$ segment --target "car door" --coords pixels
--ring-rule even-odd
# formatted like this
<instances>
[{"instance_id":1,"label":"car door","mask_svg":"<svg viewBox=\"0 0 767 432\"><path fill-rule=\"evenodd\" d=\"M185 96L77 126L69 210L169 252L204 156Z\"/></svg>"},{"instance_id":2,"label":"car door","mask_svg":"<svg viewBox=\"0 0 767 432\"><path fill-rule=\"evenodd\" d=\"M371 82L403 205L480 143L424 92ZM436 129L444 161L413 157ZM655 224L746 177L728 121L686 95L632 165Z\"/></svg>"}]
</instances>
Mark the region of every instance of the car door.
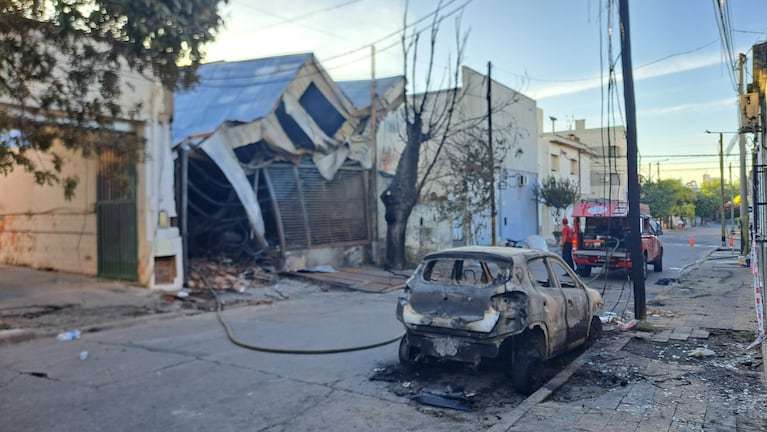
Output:
<instances>
[{"instance_id":1,"label":"car door","mask_svg":"<svg viewBox=\"0 0 767 432\"><path fill-rule=\"evenodd\" d=\"M567 324L565 308L566 300L564 295L545 258L539 257L528 260L528 267L531 282L535 291L539 295L531 296L530 301L539 301L543 311L542 315L538 318L547 329L550 355L563 349L567 343Z\"/></svg>"},{"instance_id":2,"label":"car door","mask_svg":"<svg viewBox=\"0 0 767 432\"><path fill-rule=\"evenodd\" d=\"M551 269L565 298L565 305L564 309L567 326L567 334L566 339L568 344L580 339L586 337L590 323L589 308L589 300L583 285L569 266L561 260L553 258L548 258Z\"/></svg>"}]
</instances>

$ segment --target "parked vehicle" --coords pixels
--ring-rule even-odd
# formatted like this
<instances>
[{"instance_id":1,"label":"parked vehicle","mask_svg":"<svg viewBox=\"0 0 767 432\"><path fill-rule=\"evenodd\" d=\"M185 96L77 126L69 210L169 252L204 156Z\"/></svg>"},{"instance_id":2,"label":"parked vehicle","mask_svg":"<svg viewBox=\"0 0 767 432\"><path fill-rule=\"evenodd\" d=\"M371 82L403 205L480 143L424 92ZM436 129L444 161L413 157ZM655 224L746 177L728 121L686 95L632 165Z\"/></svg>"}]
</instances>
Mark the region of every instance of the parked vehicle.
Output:
<instances>
[{"instance_id":1,"label":"parked vehicle","mask_svg":"<svg viewBox=\"0 0 767 432\"><path fill-rule=\"evenodd\" d=\"M655 272L661 272L663 268L663 246L651 218L649 206L640 203L640 225L642 248L642 261L634 260L629 251L630 231L627 202L600 199L580 200L574 207L573 218L577 235L573 245L573 260L581 276L590 276L593 267L606 267L610 269L624 269L628 272L636 261L642 265L645 273L648 264L653 264Z\"/></svg>"},{"instance_id":2,"label":"parked vehicle","mask_svg":"<svg viewBox=\"0 0 767 432\"><path fill-rule=\"evenodd\" d=\"M431 359L458 361L479 364L484 358L499 358L511 367L513 388L522 393L529 393L537 387L539 376L536 371L542 362L579 345L601 337L602 325L596 311L604 306L599 292L586 286L560 257L547 251L504 247L478 247L474 246L443 250L427 255L407 282L404 294L399 300L396 314L407 330L399 349L399 361L408 368Z\"/></svg>"}]
</instances>

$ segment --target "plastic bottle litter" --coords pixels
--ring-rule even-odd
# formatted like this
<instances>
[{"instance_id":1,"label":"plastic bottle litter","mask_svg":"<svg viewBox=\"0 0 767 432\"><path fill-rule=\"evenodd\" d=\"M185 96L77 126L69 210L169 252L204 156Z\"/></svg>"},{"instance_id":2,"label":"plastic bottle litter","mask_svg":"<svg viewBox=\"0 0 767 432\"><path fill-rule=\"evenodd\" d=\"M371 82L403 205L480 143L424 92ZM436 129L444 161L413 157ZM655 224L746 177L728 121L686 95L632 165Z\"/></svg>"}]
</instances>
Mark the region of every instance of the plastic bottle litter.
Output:
<instances>
[{"instance_id":1,"label":"plastic bottle litter","mask_svg":"<svg viewBox=\"0 0 767 432\"><path fill-rule=\"evenodd\" d=\"M57 335L57 339L61 341L66 341L79 339L81 334L82 333L78 330L71 330L73 331L64 332Z\"/></svg>"},{"instance_id":2,"label":"plastic bottle litter","mask_svg":"<svg viewBox=\"0 0 767 432\"><path fill-rule=\"evenodd\" d=\"M80 359L82 360L86 360L88 357L88 351L82 351L80 354Z\"/></svg>"}]
</instances>

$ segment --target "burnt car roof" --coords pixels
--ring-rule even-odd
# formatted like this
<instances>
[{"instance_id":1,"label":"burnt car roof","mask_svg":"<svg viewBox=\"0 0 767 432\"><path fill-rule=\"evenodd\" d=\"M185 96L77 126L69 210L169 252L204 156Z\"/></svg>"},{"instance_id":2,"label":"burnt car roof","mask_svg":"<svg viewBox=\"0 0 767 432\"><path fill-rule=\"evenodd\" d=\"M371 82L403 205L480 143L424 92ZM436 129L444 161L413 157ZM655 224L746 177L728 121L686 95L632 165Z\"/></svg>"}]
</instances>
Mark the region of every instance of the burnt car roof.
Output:
<instances>
[{"instance_id":1,"label":"burnt car roof","mask_svg":"<svg viewBox=\"0 0 767 432\"><path fill-rule=\"evenodd\" d=\"M494 246L464 246L454 248L446 249L430 253L425 256L422 260L428 260L441 258L463 256L467 257L505 259L510 259L515 256L520 255L525 255L530 257L537 256L556 256L550 252L537 249L530 249Z\"/></svg>"}]
</instances>

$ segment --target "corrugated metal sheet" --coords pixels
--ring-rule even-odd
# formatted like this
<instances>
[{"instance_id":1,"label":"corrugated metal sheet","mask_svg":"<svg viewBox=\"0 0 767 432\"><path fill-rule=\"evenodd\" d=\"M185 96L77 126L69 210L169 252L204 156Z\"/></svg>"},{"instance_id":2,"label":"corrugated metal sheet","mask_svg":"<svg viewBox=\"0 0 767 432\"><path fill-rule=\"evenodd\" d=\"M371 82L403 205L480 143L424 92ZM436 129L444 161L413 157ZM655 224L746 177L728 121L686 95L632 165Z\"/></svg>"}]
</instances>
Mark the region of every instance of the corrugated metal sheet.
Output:
<instances>
[{"instance_id":1,"label":"corrugated metal sheet","mask_svg":"<svg viewBox=\"0 0 767 432\"><path fill-rule=\"evenodd\" d=\"M362 108L370 106L370 80L358 80L356 81L343 81L337 82L338 85L350 100L356 108ZM393 85L402 80L402 76L395 76L391 77L388 77L376 79L377 94L383 94Z\"/></svg>"},{"instance_id":2,"label":"corrugated metal sheet","mask_svg":"<svg viewBox=\"0 0 767 432\"><path fill-rule=\"evenodd\" d=\"M341 168L332 181L325 180L313 166L294 166L287 164L274 164L264 170L272 185L281 218L287 251L310 247L367 242L367 222L365 212L365 179L363 171Z\"/></svg>"},{"instance_id":3,"label":"corrugated metal sheet","mask_svg":"<svg viewBox=\"0 0 767 432\"><path fill-rule=\"evenodd\" d=\"M172 127L172 135L173 143L178 143L188 136L213 131L226 121L250 122L268 114L277 100L296 75L298 71L312 55L308 53L235 62L221 62L202 65L198 71L200 78L199 84L189 91L174 93L174 121Z\"/></svg>"}]
</instances>

